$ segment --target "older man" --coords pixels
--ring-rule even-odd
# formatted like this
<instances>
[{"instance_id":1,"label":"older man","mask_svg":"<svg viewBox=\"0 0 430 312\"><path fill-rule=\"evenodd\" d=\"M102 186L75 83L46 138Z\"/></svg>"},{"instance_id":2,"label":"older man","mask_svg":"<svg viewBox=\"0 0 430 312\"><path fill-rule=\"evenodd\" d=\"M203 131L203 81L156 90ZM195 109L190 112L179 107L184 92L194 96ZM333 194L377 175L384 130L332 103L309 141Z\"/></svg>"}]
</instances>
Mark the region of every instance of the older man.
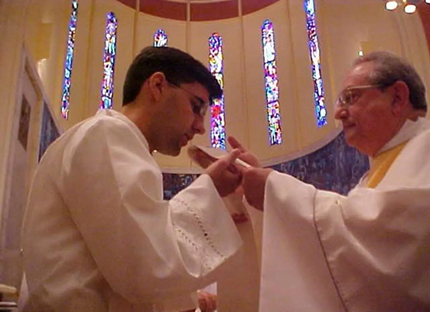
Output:
<instances>
[{"instance_id":1,"label":"older man","mask_svg":"<svg viewBox=\"0 0 430 312\"><path fill-rule=\"evenodd\" d=\"M248 202L265 212L263 242L263 257L261 302L260 311L430 311L430 162L430 122L423 118L427 110L424 85L413 67L397 56L384 52L374 52L359 58L344 79L343 89L337 101L335 118L342 122L347 143L371 158L370 170L347 196L319 190L290 176L267 169L256 168L246 171L244 179L244 191Z\"/></svg>"}]
</instances>

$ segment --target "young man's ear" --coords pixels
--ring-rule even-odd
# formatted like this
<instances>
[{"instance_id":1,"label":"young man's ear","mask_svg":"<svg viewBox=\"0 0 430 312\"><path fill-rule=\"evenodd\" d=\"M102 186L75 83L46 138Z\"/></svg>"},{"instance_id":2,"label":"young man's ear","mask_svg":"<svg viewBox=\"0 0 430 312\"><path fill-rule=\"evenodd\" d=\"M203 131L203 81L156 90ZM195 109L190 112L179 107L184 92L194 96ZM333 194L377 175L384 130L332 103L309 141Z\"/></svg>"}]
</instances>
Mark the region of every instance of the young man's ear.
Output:
<instances>
[{"instance_id":1,"label":"young man's ear","mask_svg":"<svg viewBox=\"0 0 430 312\"><path fill-rule=\"evenodd\" d=\"M154 72L148 79L148 88L152 98L157 102L159 102L165 89L167 85L167 80L163 72Z\"/></svg>"},{"instance_id":2,"label":"young man's ear","mask_svg":"<svg viewBox=\"0 0 430 312\"><path fill-rule=\"evenodd\" d=\"M409 88L406 83L400 80L396 81L393 85L394 95L392 104L392 108L393 114L397 115L405 111L406 110L413 108L412 107L409 100Z\"/></svg>"}]
</instances>

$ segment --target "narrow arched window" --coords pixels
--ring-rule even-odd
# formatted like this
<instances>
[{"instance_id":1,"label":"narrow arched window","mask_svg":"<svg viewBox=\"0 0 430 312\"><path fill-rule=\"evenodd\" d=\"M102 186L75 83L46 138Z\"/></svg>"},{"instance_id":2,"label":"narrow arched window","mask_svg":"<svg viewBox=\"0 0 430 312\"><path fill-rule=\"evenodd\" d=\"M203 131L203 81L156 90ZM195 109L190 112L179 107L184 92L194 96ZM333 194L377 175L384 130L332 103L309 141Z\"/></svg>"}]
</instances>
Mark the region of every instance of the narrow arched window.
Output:
<instances>
[{"instance_id":1,"label":"narrow arched window","mask_svg":"<svg viewBox=\"0 0 430 312\"><path fill-rule=\"evenodd\" d=\"M167 46L168 42L168 37L164 30L160 29L159 29L154 33L153 40L153 46L156 47L160 47Z\"/></svg>"},{"instance_id":2,"label":"narrow arched window","mask_svg":"<svg viewBox=\"0 0 430 312\"><path fill-rule=\"evenodd\" d=\"M225 112L224 95L219 99L214 99L211 108L211 129L210 133L211 139L211 146L217 148L226 149L225 141L226 137L225 130ZM216 79L220 85L222 89L224 89L223 66L223 56L222 45L223 47L222 37L217 33L213 33L209 39L209 63L210 71Z\"/></svg>"},{"instance_id":3,"label":"narrow arched window","mask_svg":"<svg viewBox=\"0 0 430 312\"><path fill-rule=\"evenodd\" d=\"M64 119L68 119L69 110L70 102L70 96L71 80L74 50L75 39L77 22L78 4L78 0L72 0L72 5L70 18L68 32L66 53L63 82L62 93L61 115Z\"/></svg>"},{"instance_id":4,"label":"narrow arched window","mask_svg":"<svg viewBox=\"0 0 430 312\"><path fill-rule=\"evenodd\" d=\"M105 42L103 62L103 78L101 92L101 99L100 108L107 109L112 108L113 104L114 80L114 71L116 54L117 32L117 27L118 23L116 18L113 12L107 13L107 19L105 31Z\"/></svg>"},{"instance_id":5,"label":"narrow arched window","mask_svg":"<svg viewBox=\"0 0 430 312\"><path fill-rule=\"evenodd\" d=\"M321 72L320 54L317 31L316 25L314 0L304 0L304 8L306 13L306 17L308 38L308 45L310 54L310 58L312 71L312 76L314 87L314 97L315 111L317 122L317 126L321 127L327 124L327 111L325 105L323 82Z\"/></svg>"},{"instance_id":6,"label":"narrow arched window","mask_svg":"<svg viewBox=\"0 0 430 312\"><path fill-rule=\"evenodd\" d=\"M279 91L277 74L274 29L272 22L268 19L263 22L261 30L262 35L263 57L264 63L265 85L266 96L267 118L268 123L269 145L277 145L282 144L281 119L279 105Z\"/></svg>"}]
</instances>

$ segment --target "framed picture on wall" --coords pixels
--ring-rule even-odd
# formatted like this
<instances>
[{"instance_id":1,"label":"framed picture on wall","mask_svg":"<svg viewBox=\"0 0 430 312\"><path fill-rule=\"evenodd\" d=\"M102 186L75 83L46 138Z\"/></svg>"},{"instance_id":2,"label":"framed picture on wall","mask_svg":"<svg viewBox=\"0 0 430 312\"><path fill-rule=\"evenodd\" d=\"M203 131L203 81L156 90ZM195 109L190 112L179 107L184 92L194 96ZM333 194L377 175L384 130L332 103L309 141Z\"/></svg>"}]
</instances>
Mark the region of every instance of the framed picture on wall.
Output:
<instances>
[{"instance_id":1,"label":"framed picture on wall","mask_svg":"<svg viewBox=\"0 0 430 312\"><path fill-rule=\"evenodd\" d=\"M59 137L59 132L46 102L45 104L44 102L42 110L42 116L40 133L39 150L38 160L39 162L46 150L52 142Z\"/></svg>"},{"instance_id":2,"label":"framed picture on wall","mask_svg":"<svg viewBox=\"0 0 430 312\"><path fill-rule=\"evenodd\" d=\"M30 123L31 109L31 107L27 100L25 96L23 96L21 104L21 109L19 123L18 138L19 142L23 145L24 150L27 150L28 139Z\"/></svg>"}]
</instances>

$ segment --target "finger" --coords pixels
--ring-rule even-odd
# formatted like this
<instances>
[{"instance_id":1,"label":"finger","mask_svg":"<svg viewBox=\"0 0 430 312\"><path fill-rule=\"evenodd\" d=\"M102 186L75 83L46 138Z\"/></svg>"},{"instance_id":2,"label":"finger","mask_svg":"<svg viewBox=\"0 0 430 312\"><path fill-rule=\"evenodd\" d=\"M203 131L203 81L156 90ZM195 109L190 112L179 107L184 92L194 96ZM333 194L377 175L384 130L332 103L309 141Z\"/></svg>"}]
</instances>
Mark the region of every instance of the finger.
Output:
<instances>
[{"instance_id":1,"label":"finger","mask_svg":"<svg viewBox=\"0 0 430 312\"><path fill-rule=\"evenodd\" d=\"M236 138L232 136L228 136L228 138L227 139L231 147L235 149L236 148L237 148L242 152L247 152L247 150Z\"/></svg>"},{"instance_id":2,"label":"finger","mask_svg":"<svg viewBox=\"0 0 430 312\"><path fill-rule=\"evenodd\" d=\"M242 176L242 172L241 171L235 163L236 159L238 159L240 152L238 149L234 149L224 156L220 158L216 161L216 165L218 170L224 170L226 169L235 175L239 175L240 177Z\"/></svg>"},{"instance_id":3,"label":"finger","mask_svg":"<svg viewBox=\"0 0 430 312\"><path fill-rule=\"evenodd\" d=\"M192 146L188 148L188 155L192 160L193 161L201 167L206 168L216 160L212 157L194 146Z\"/></svg>"},{"instance_id":4,"label":"finger","mask_svg":"<svg viewBox=\"0 0 430 312\"><path fill-rule=\"evenodd\" d=\"M251 166L246 167L241 165L235 167L239 168L238 169L242 174L243 175L247 173L248 172L254 168Z\"/></svg>"},{"instance_id":5,"label":"finger","mask_svg":"<svg viewBox=\"0 0 430 312\"><path fill-rule=\"evenodd\" d=\"M228 165L228 169L230 172L234 174L238 174L242 176L246 171L242 170L242 168L246 168L245 169L247 168L236 162L240 159L236 159L234 162Z\"/></svg>"},{"instance_id":6,"label":"finger","mask_svg":"<svg viewBox=\"0 0 430 312\"><path fill-rule=\"evenodd\" d=\"M228 164L232 164L239 156L240 154L240 150L235 148L225 156L221 159L224 159Z\"/></svg>"},{"instance_id":7,"label":"finger","mask_svg":"<svg viewBox=\"0 0 430 312\"><path fill-rule=\"evenodd\" d=\"M199 153L198 155L197 153L195 158L192 158L193 161L201 167L204 168L206 168L214 162L214 160L208 157L204 154L203 153Z\"/></svg>"}]
</instances>

